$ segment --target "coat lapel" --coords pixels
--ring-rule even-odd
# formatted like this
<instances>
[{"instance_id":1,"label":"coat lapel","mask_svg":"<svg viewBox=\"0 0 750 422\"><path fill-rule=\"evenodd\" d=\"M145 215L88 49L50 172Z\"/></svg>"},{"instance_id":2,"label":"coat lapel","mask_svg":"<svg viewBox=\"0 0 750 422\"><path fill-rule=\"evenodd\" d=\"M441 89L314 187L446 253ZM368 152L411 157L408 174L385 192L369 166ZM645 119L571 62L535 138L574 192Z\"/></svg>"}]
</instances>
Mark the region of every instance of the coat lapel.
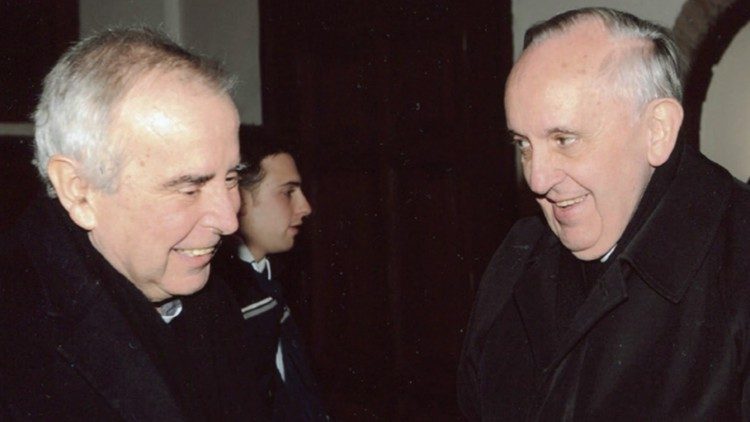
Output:
<instances>
[{"instance_id":1,"label":"coat lapel","mask_svg":"<svg viewBox=\"0 0 750 422\"><path fill-rule=\"evenodd\" d=\"M549 364L545 369L550 370L559 365L565 357L599 320L609 312L627 299L627 292L623 275L620 266L616 261L605 273L600 281L595 283L589 295L576 313L570 326L563 334L559 346Z\"/></svg>"},{"instance_id":2,"label":"coat lapel","mask_svg":"<svg viewBox=\"0 0 750 422\"><path fill-rule=\"evenodd\" d=\"M553 357L557 342L555 326L555 301L560 251L557 240L554 236L550 236L540 245L538 254L533 254L522 279L515 285L513 297L519 310L525 331L530 343L535 362L540 369L546 368Z\"/></svg>"},{"instance_id":3,"label":"coat lapel","mask_svg":"<svg viewBox=\"0 0 750 422\"><path fill-rule=\"evenodd\" d=\"M183 420L184 418L173 395L147 353L126 322L106 296L102 295L70 331L70 336L58 346L58 351L109 403L126 420L140 421L145 420Z\"/></svg>"}]
</instances>

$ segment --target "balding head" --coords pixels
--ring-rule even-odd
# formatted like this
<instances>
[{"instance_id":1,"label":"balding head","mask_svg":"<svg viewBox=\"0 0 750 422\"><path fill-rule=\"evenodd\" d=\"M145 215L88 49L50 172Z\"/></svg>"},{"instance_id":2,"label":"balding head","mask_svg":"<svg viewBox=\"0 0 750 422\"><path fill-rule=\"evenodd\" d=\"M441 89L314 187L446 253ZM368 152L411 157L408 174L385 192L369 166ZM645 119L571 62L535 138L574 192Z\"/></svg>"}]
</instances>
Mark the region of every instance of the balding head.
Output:
<instances>
[{"instance_id":1,"label":"balding head","mask_svg":"<svg viewBox=\"0 0 750 422\"><path fill-rule=\"evenodd\" d=\"M682 107L670 93L651 92L650 80L660 75L651 71L653 44L642 37L623 35L596 14L574 14L564 25L556 25L531 40L514 67L506 85L505 104L509 129L521 152L524 175L540 206L551 229L578 258L588 260L600 258L615 246L632 216L655 169L667 160L674 146L682 119Z\"/></svg>"},{"instance_id":2,"label":"balding head","mask_svg":"<svg viewBox=\"0 0 750 422\"><path fill-rule=\"evenodd\" d=\"M535 25L526 32L524 42L524 54L533 47L597 21L615 43L617 47L608 61L602 63L604 75L611 77L613 94L632 97L636 105L641 106L656 98L672 98L682 101L682 81L685 65L684 58L669 31L664 27L623 12L607 8L582 8L559 14L548 20ZM585 50L583 46L574 46L581 50Z\"/></svg>"}]
</instances>

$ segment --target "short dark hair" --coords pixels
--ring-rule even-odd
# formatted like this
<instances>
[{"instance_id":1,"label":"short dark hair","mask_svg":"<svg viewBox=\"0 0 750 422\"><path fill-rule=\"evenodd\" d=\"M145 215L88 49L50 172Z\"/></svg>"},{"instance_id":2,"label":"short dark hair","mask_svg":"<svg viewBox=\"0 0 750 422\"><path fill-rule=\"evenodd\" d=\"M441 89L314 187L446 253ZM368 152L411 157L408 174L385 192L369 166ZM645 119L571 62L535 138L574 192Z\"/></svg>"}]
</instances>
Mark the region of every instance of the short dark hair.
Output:
<instances>
[{"instance_id":1,"label":"short dark hair","mask_svg":"<svg viewBox=\"0 0 750 422\"><path fill-rule=\"evenodd\" d=\"M257 126L249 126L243 125L240 129L240 147L241 163L242 169L240 173L240 187L252 193L262 181L265 176L265 172L261 165L262 161L267 157L281 154L288 154L294 158L298 155L296 145L285 136L271 133L264 128Z\"/></svg>"}]
</instances>

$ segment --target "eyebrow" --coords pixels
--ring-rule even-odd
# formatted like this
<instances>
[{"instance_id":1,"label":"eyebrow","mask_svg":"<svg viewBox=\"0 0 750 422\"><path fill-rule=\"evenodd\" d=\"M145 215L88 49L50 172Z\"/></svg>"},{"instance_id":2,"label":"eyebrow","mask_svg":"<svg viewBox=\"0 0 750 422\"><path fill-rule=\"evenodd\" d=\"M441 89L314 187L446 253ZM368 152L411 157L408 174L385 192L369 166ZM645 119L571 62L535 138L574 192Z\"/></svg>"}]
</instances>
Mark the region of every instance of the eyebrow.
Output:
<instances>
[{"instance_id":1,"label":"eyebrow","mask_svg":"<svg viewBox=\"0 0 750 422\"><path fill-rule=\"evenodd\" d=\"M202 185L206 183L215 177L215 174L209 174L207 175L185 175L179 176L164 183L163 186L166 189L173 188L177 186L184 185Z\"/></svg>"},{"instance_id":2,"label":"eyebrow","mask_svg":"<svg viewBox=\"0 0 750 422\"><path fill-rule=\"evenodd\" d=\"M301 187L301 182L299 181L289 181L280 185L278 186L280 187Z\"/></svg>"},{"instance_id":3,"label":"eyebrow","mask_svg":"<svg viewBox=\"0 0 750 422\"><path fill-rule=\"evenodd\" d=\"M213 179L216 175L213 173L205 175L185 175L179 176L164 183L162 186L166 189L174 188L174 187L182 185L202 185ZM236 172L235 173L240 172L243 168L243 164L241 163L228 169L228 173Z\"/></svg>"},{"instance_id":4,"label":"eyebrow","mask_svg":"<svg viewBox=\"0 0 750 422\"><path fill-rule=\"evenodd\" d=\"M526 138L526 136L520 134L511 129L507 129L508 136L513 137L519 137Z\"/></svg>"},{"instance_id":5,"label":"eyebrow","mask_svg":"<svg viewBox=\"0 0 750 422\"><path fill-rule=\"evenodd\" d=\"M554 127L546 130L546 137L554 134L576 134L579 132L563 127ZM516 136L524 138L528 138L528 137L515 131L511 129L508 129L508 133L511 137Z\"/></svg>"},{"instance_id":6,"label":"eyebrow","mask_svg":"<svg viewBox=\"0 0 750 422\"><path fill-rule=\"evenodd\" d=\"M575 131L568 128L562 127L556 127L552 128L547 131L547 135L558 134L556 133L567 134L575 134L579 133Z\"/></svg>"}]
</instances>

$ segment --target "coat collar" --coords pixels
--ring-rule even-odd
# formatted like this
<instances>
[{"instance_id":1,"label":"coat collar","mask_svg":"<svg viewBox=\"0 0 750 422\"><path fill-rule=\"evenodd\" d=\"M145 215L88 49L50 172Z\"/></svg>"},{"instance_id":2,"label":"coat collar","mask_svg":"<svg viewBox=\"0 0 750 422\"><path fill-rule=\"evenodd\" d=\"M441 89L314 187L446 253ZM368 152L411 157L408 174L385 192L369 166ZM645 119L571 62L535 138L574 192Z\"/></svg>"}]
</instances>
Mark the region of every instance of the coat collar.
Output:
<instances>
[{"instance_id":1,"label":"coat collar","mask_svg":"<svg viewBox=\"0 0 750 422\"><path fill-rule=\"evenodd\" d=\"M74 323L84 318L96 301L100 299L103 292L98 274L90 268L92 260L87 250L81 247L81 239L85 239L85 233L72 222L56 199L42 198L28 210L20 224L21 242L34 263L39 279L43 281L41 288L42 303L47 314L52 317L61 318Z\"/></svg>"},{"instance_id":2,"label":"coat collar","mask_svg":"<svg viewBox=\"0 0 750 422\"><path fill-rule=\"evenodd\" d=\"M677 303L681 300L690 285L691 277L697 272L711 245L710 239L714 237L729 203L732 179L725 170L710 161L694 150L687 148L673 183L645 224L618 258L630 264L636 272L651 288L670 301Z\"/></svg>"}]
</instances>

